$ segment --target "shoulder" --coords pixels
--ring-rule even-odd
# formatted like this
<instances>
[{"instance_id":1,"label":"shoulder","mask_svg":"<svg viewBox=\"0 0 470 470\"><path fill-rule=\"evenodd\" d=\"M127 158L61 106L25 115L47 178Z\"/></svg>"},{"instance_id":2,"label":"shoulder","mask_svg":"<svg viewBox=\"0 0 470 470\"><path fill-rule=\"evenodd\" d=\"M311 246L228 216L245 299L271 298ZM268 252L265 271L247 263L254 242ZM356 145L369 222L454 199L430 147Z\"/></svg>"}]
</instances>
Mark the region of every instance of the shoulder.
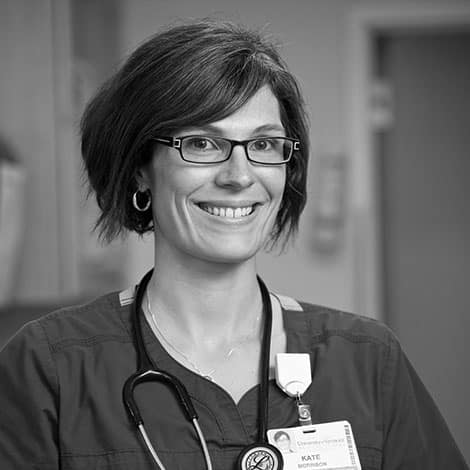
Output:
<instances>
[{"instance_id":1,"label":"shoulder","mask_svg":"<svg viewBox=\"0 0 470 470\"><path fill-rule=\"evenodd\" d=\"M292 299L286 300L281 295L279 299L283 310L284 325L287 337L287 343L291 351L308 352L312 355L312 362L318 382L324 380L329 384L336 383L339 389L347 389L351 396L355 396L359 400L366 395L373 395L376 385L381 384L383 394L390 392L398 374L406 374L407 367L404 354L397 338L390 328L381 322L368 317L332 308ZM348 377L348 386L344 385L344 377Z\"/></svg>"},{"instance_id":2,"label":"shoulder","mask_svg":"<svg viewBox=\"0 0 470 470\"><path fill-rule=\"evenodd\" d=\"M26 324L15 334L8 344L14 342L21 342L25 344L47 344L49 349L53 353L73 345L92 345L104 341L130 341L130 327L128 323L129 309L124 293L113 292L80 305L69 306L52 312Z\"/></svg>"},{"instance_id":3,"label":"shoulder","mask_svg":"<svg viewBox=\"0 0 470 470\"><path fill-rule=\"evenodd\" d=\"M307 302L297 300L287 296L275 294L279 301L283 310L286 330L295 331L299 334L307 334L313 341L321 342L333 337L339 337L351 343L374 343L388 348L397 341L395 336L388 326L377 320L361 315Z\"/></svg>"}]
</instances>

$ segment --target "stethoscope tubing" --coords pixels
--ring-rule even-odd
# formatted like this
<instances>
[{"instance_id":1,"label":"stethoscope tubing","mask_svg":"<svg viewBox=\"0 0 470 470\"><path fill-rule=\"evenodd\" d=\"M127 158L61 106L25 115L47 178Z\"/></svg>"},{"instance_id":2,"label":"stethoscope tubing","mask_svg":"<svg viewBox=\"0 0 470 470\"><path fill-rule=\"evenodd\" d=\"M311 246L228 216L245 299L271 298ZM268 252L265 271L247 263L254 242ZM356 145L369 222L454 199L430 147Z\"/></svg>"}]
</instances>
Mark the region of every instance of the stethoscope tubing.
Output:
<instances>
[{"instance_id":1,"label":"stethoscope tubing","mask_svg":"<svg viewBox=\"0 0 470 470\"><path fill-rule=\"evenodd\" d=\"M192 422L198 436L203 452L206 463L207 470L212 470L212 464L206 441L198 422L198 421L195 417ZM163 464L159 458L147 433L143 424L143 423L138 426L139 433L140 432L145 443L154 461L161 470L166 470Z\"/></svg>"},{"instance_id":2,"label":"stethoscope tubing","mask_svg":"<svg viewBox=\"0 0 470 470\"><path fill-rule=\"evenodd\" d=\"M141 435L146 446L158 468L166 470L157 454L145 429L144 422L134 397L134 390L136 386L146 382L160 382L170 387L177 399L188 421L192 423L198 436L205 460L207 470L212 470L212 464L206 441L198 422L198 416L188 392L186 388L178 378L167 372L157 368L149 355L144 342L141 322L143 297L153 273L153 269L146 273L137 287L135 299L131 307L131 314L134 340L137 356L137 371L128 378L123 387L123 402L131 419ZM261 355L261 381L259 395L258 442L266 445L266 436L268 416L269 396L269 374L270 346L272 323L272 313L269 293L262 280L258 277L263 303L264 324Z\"/></svg>"}]
</instances>

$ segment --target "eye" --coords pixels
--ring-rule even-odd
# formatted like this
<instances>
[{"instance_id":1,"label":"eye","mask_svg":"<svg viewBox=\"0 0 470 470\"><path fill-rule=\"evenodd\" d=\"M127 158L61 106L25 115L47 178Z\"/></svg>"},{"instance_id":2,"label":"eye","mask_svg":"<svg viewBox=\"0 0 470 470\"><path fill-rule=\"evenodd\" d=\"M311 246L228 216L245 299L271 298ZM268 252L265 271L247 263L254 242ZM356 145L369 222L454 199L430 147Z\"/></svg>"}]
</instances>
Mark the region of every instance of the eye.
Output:
<instances>
[{"instance_id":1,"label":"eye","mask_svg":"<svg viewBox=\"0 0 470 470\"><path fill-rule=\"evenodd\" d=\"M275 144L274 143L274 139L262 138L264 139L259 139L255 140L250 143L250 147L252 150L260 152L272 150Z\"/></svg>"},{"instance_id":2,"label":"eye","mask_svg":"<svg viewBox=\"0 0 470 470\"><path fill-rule=\"evenodd\" d=\"M215 150L219 148L216 142L212 139L207 137L199 136L192 136L184 138L184 145L187 150L192 151L201 152Z\"/></svg>"}]
</instances>

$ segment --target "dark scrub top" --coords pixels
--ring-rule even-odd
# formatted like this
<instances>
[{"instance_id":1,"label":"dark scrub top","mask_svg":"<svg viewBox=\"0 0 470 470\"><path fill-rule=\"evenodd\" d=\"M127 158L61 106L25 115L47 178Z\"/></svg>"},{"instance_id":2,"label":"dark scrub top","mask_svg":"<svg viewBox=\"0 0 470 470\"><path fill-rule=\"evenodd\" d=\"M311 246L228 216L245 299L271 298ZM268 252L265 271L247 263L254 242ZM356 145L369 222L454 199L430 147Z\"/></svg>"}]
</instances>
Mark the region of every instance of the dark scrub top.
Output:
<instances>
[{"instance_id":1,"label":"dark scrub top","mask_svg":"<svg viewBox=\"0 0 470 470\"><path fill-rule=\"evenodd\" d=\"M84 306L65 309L28 324L6 345L0 356L0 469L135 470L156 468L128 417L122 403L122 388L125 381L136 369L136 356L131 335L129 297L110 294ZM373 320L313 305L282 299L284 324L287 335L287 352L308 352L311 356L313 382L304 396L304 402L311 404L314 423L348 419L352 426L363 470L468 469L443 420L392 333L383 325ZM257 430L258 386L246 392L237 405L220 386L190 371L171 358L155 338L147 324L143 321L144 335L148 350L157 365L178 377L186 386L198 412L215 470L233 470L241 448L255 441ZM202 470L206 467L193 426L187 422L171 392L160 384L144 384L135 389L148 433L167 470ZM270 382L269 429L296 426L297 419L295 402Z\"/></svg>"}]
</instances>

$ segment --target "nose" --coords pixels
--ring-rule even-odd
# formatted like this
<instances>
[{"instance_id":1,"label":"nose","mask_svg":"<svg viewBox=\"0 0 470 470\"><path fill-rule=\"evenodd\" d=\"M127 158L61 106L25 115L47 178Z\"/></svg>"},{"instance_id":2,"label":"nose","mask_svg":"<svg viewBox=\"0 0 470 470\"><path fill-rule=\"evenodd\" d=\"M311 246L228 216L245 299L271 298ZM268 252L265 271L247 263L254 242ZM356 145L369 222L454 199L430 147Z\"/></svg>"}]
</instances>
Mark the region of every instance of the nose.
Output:
<instances>
[{"instance_id":1,"label":"nose","mask_svg":"<svg viewBox=\"0 0 470 470\"><path fill-rule=\"evenodd\" d=\"M220 171L217 173L216 182L219 186L229 187L237 190L246 188L250 186L254 183L254 178L252 165L248 160L243 145L238 144L233 147L230 158L221 164Z\"/></svg>"}]
</instances>

